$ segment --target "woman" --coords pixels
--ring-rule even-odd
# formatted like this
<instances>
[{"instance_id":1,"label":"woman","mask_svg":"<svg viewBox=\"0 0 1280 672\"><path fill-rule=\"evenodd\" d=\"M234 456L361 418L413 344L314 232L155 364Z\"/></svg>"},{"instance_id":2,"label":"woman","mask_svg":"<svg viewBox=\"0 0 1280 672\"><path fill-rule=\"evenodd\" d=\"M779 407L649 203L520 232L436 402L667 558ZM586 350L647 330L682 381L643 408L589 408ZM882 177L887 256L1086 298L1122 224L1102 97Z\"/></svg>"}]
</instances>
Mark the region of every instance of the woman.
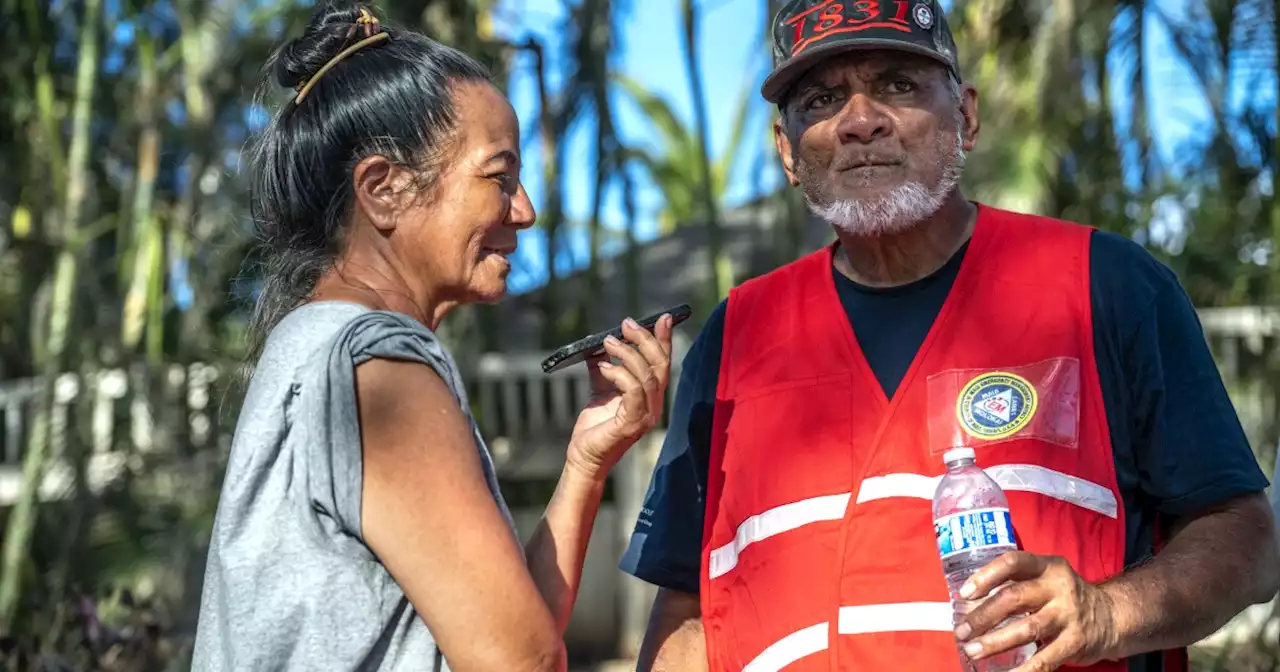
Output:
<instances>
[{"instance_id":1,"label":"woman","mask_svg":"<svg viewBox=\"0 0 1280 672\"><path fill-rule=\"evenodd\" d=\"M521 550L453 361L431 332L451 309L469 302L495 302L503 296L518 232L534 223L533 207L519 180L520 144L515 112L473 59L411 32L382 28L365 8L319 8L303 36L284 46L272 60L275 82L298 89L265 131L257 145L253 205L267 273L254 325L269 335L255 351L256 368L241 412L213 531L194 657L196 670L564 670L563 635L575 597L586 546L609 469L659 418L669 370L671 322L667 316L652 334L629 322L606 348L613 361L589 362L596 396L576 421L558 488L528 546Z\"/></svg>"}]
</instances>

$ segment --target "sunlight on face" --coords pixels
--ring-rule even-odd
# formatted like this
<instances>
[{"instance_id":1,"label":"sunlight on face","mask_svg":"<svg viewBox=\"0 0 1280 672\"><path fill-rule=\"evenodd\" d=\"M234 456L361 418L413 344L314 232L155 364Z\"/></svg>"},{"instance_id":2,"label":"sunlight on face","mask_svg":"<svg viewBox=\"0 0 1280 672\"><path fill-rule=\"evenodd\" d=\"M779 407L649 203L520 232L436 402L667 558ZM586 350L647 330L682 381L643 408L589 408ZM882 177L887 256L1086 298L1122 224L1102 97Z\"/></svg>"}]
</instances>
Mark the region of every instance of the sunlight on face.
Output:
<instances>
[{"instance_id":1,"label":"sunlight on face","mask_svg":"<svg viewBox=\"0 0 1280 672\"><path fill-rule=\"evenodd\" d=\"M849 234L870 236L903 231L937 212L957 187L965 164L964 136L965 119L958 87L944 67L928 58L881 50L838 55L804 76L785 106L785 142L778 148L791 159L791 171L812 212Z\"/></svg>"},{"instance_id":2,"label":"sunlight on face","mask_svg":"<svg viewBox=\"0 0 1280 672\"><path fill-rule=\"evenodd\" d=\"M945 135L939 135L938 160L940 169L938 178L931 186L918 181L908 181L870 198L826 198L820 178L811 179L801 183L808 186L803 190L807 206L817 216L851 235L872 236L902 232L936 213L959 183L965 163L962 133L957 131L948 144Z\"/></svg>"},{"instance_id":3,"label":"sunlight on face","mask_svg":"<svg viewBox=\"0 0 1280 672\"><path fill-rule=\"evenodd\" d=\"M495 302L503 297L517 243L518 231L534 224L534 209L520 181L519 127L512 105L489 83L466 83L456 86L455 103L458 129L458 147L455 158L441 176L438 191L429 208L420 217L420 238L415 243L430 271L444 289L448 299L460 302Z\"/></svg>"}]
</instances>

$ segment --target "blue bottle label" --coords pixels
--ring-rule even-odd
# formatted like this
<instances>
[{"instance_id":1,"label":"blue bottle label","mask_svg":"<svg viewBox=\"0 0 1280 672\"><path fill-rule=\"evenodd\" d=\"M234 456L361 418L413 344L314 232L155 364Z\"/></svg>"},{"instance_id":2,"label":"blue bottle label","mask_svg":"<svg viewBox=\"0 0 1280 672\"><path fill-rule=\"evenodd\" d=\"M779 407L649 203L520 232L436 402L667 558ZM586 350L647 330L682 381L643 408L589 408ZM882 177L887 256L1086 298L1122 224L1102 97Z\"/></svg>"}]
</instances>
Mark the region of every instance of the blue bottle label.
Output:
<instances>
[{"instance_id":1,"label":"blue bottle label","mask_svg":"<svg viewBox=\"0 0 1280 672\"><path fill-rule=\"evenodd\" d=\"M940 556L944 559L957 554L982 549L992 548L1010 550L1017 550L1017 542L1013 529L1009 510L1005 508L990 508L962 512L942 517L935 521L935 532Z\"/></svg>"}]
</instances>

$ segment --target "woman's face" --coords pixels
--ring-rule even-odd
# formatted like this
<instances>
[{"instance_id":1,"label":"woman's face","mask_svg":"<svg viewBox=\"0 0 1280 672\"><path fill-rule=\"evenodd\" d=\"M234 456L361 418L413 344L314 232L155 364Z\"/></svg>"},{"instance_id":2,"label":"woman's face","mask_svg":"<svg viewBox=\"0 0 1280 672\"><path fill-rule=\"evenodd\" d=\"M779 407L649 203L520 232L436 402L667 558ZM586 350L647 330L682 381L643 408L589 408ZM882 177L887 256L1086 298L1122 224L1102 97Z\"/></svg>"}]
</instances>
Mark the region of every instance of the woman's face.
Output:
<instances>
[{"instance_id":1,"label":"woman's face","mask_svg":"<svg viewBox=\"0 0 1280 672\"><path fill-rule=\"evenodd\" d=\"M411 249L405 251L438 301L496 303L505 293L512 256L517 246L517 232L534 224L535 210L520 181L520 138L518 122L512 106L498 90L487 82L469 82L456 85L454 96L457 130L456 145L444 165L432 197L419 204L407 219L415 224L406 232Z\"/></svg>"}]
</instances>

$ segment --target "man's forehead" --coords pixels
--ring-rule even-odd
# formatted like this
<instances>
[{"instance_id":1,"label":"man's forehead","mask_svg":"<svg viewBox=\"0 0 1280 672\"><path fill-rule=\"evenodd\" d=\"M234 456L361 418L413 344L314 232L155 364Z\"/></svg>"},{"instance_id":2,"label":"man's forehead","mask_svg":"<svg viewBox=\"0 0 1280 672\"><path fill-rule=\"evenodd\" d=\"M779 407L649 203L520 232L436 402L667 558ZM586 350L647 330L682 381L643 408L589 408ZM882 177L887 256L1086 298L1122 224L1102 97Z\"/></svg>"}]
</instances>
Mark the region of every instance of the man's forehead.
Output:
<instances>
[{"instance_id":1,"label":"man's forehead","mask_svg":"<svg viewBox=\"0 0 1280 672\"><path fill-rule=\"evenodd\" d=\"M923 73L935 71L945 74L946 68L934 59L902 51L886 50L860 50L834 56L817 65L804 75L797 84L797 89L844 79L852 72L864 78L888 72L916 72Z\"/></svg>"}]
</instances>

